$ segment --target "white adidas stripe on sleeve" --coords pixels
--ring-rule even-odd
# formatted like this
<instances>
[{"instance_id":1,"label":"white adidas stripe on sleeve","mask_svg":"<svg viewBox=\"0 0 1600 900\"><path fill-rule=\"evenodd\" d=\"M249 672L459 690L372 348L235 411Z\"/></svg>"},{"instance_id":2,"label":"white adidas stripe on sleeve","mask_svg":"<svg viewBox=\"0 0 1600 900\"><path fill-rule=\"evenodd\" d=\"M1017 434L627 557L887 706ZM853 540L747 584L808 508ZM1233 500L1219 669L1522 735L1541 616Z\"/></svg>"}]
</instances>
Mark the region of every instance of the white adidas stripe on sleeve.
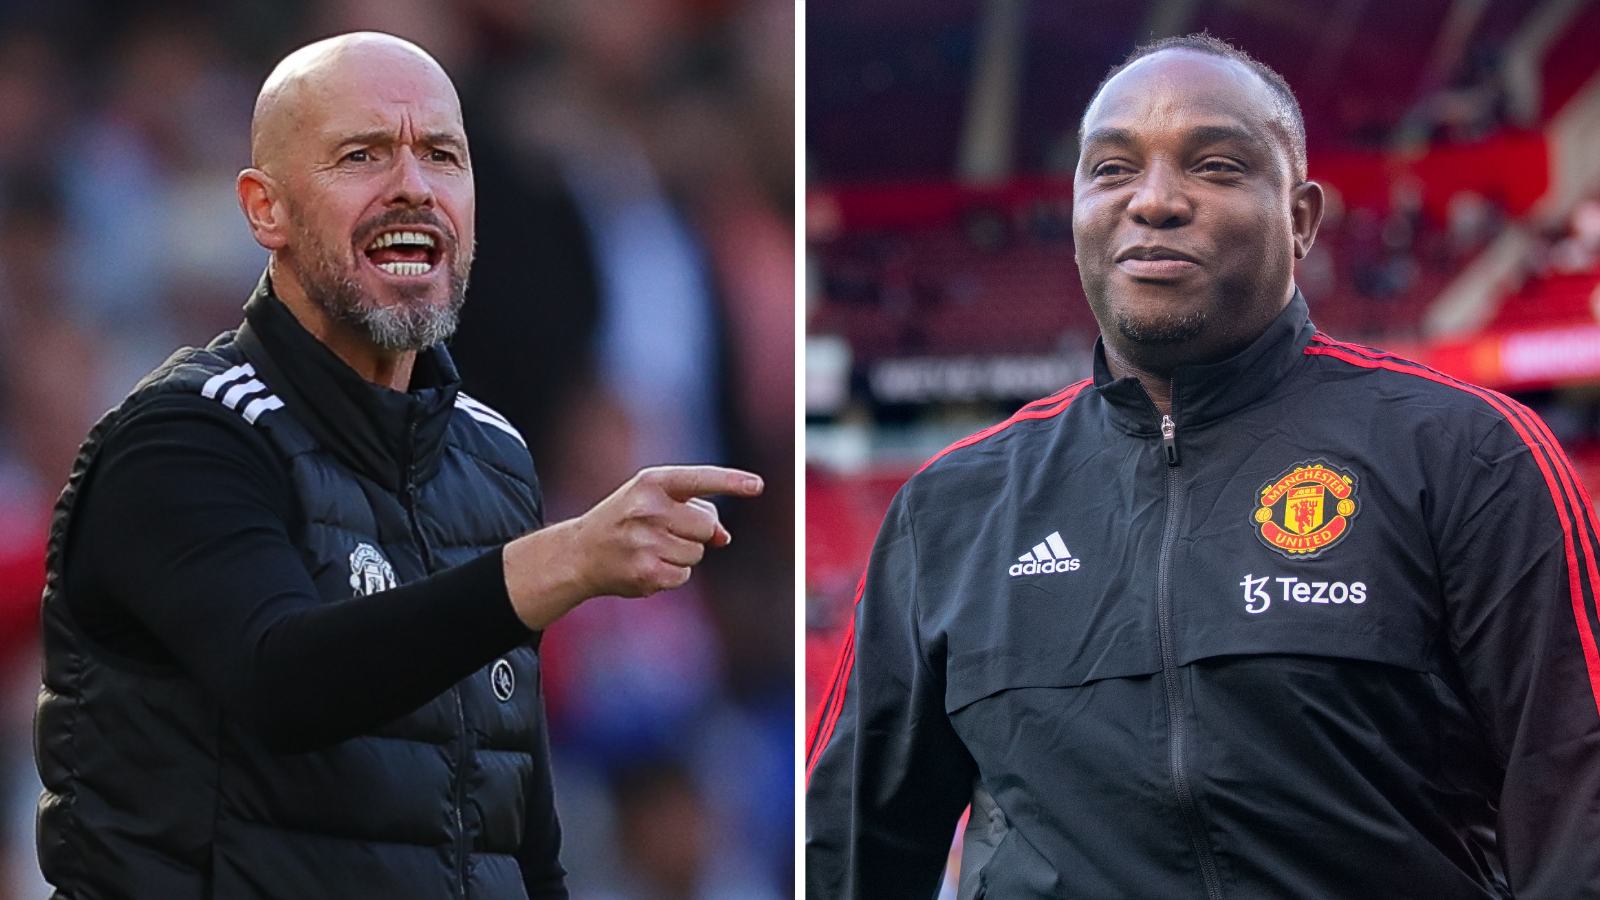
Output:
<instances>
[{"instance_id":1,"label":"white adidas stripe on sleeve","mask_svg":"<svg viewBox=\"0 0 1600 900\"><path fill-rule=\"evenodd\" d=\"M200 391L203 397L217 400L228 408L238 411L247 422L253 424L264 413L283 408L285 404L281 399L268 391L267 385L254 377L255 371L252 364L246 363L231 368L208 379ZM262 394L247 402L241 410L240 405L246 398L257 394Z\"/></svg>"},{"instance_id":2,"label":"white adidas stripe on sleeve","mask_svg":"<svg viewBox=\"0 0 1600 900\"><path fill-rule=\"evenodd\" d=\"M458 393L454 405L476 421L500 430L510 435L526 448L526 441L514 426L496 411L462 393Z\"/></svg>"},{"instance_id":3,"label":"white adidas stripe on sleeve","mask_svg":"<svg viewBox=\"0 0 1600 900\"><path fill-rule=\"evenodd\" d=\"M246 364L235 366L209 379L201 390L202 396L213 400L220 389L225 385L241 378L246 378L254 375L254 370L251 364Z\"/></svg>"}]
</instances>

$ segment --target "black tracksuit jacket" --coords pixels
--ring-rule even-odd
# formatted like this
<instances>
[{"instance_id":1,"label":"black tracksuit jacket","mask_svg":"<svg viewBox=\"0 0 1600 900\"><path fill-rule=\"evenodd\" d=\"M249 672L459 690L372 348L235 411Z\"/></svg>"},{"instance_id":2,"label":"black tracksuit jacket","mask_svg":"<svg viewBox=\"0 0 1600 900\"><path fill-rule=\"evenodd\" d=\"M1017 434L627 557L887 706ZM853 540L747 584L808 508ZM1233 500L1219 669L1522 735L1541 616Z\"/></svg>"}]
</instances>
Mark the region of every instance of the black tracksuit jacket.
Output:
<instances>
[{"instance_id":1,"label":"black tracksuit jacket","mask_svg":"<svg viewBox=\"0 0 1600 900\"><path fill-rule=\"evenodd\" d=\"M1546 426L1519 404L1400 359L1318 335L1298 294L1265 334L1233 359L1176 371L1171 422L1165 422L1135 379L1111 380L1099 352L1095 375L944 451L908 482L891 505L869 561L838 673L808 748L807 877L810 899L932 897L957 817L973 801L961 893L992 898L1559 898L1600 897L1600 661L1596 656L1597 526L1583 489Z\"/></svg>"}]
</instances>

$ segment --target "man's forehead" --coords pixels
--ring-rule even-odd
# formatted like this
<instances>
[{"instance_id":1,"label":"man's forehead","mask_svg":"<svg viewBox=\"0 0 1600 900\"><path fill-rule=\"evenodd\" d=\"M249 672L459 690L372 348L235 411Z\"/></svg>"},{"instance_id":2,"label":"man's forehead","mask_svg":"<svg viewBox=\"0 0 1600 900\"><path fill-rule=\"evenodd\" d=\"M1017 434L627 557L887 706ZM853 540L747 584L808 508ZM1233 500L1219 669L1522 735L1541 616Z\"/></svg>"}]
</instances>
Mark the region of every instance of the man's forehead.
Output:
<instances>
[{"instance_id":1,"label":"man's forehead","mask_svg":"<svg viewBox=\"0 0 1600 900\"><path fill-rule=\"evenodd\" d=\"M1203 121L1214 127L1232 123L1265 138L1267 129L1280 117L1275 97L1263 80L1243 64L1212 54L1176 49L1161 51L1135 61L1108 81L1085 114L1083 128L1087 138L1104 129L1123 132L1178 123L1195 124Z\"/></svg>"},{"instance_id":2,"label":"man's forehead","mask_svg":"<svg viewBox=\"0 0 1600 900\"><path fill-rule=\"evenodd\" d=\"M425 79L413 79L369 71L361 76L324 83L307 91L304 110L305 123L320 133L329 132L391 130L397 132L406 126L420 132L449 132L464 139L461 112L453 91L443 92Z\"/></svg>"},{"instance_id":3,"label":"man's forehead","mask_svg":"<svg viewBox=\"0 0 1600 900\"><path fill-rule=\"evenodd\" d=\"M272 158L301 155L293 147L305 145L292 137L296 134L336 143L349 135L386 132L398 135L406 128L420 134L450 133L464 142L459 101L450 79L433 59L417 46L383 34L357 33L312 44L288 56L269 77L258 100L253 128L253 146L258 163L265 165Z\"/></svg>"}]
</instances>

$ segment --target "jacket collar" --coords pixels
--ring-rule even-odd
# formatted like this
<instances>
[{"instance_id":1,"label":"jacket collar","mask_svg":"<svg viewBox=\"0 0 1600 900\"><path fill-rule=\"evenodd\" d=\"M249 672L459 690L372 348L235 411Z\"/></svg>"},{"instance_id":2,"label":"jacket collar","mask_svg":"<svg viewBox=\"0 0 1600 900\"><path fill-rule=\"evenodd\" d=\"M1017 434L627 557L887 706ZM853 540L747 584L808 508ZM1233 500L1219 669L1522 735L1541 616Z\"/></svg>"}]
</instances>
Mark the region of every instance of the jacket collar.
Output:
<instances>
[{"instance_id":1,"label":"jacket collar","mask_svg":"<svg viewBox=\"0 0 1600 900\"><path fill-rule=\"evenodd\" d=\"M400 392L368 382L301 326L290 310L275 295L265 273L245 307L245 321L235 338L265 383L284 400L286 409L320 444L347 465L393 492L429 479L436 473L450 416L459 388L459 376L442 344L420 351L414 366L410 392Z\"/></svg>"},{"instance_id":2,"label":"jacket collar","mask_svg":"<svg viewBox=\"0 0 1600 900\"><path fill-rule=\"evenodd\" d=\"M1297 289L1288 304L1262 334L1240 353L1216 363L1178 367L1173 376L1173 418L1180 427L1200 425L1219 419L1258 401L1278 385L1298 361L1315 332L1304 297ZM1103 338L1096 341L1094 360L1094 387L1111 407L1114 420L1127 431L1142 435L1159 433L1160 415L1139 381L1131 376L1113 380L1106 365Z\"/></svg>"}]
</instances>

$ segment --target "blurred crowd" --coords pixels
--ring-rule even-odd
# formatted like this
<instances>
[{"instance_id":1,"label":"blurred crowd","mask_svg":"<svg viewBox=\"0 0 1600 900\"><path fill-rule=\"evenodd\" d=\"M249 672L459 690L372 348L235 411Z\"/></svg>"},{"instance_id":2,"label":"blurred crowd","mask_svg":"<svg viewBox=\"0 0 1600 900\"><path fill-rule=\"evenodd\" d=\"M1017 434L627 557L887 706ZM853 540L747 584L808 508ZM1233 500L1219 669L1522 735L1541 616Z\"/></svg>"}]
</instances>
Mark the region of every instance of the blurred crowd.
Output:
<instances>
[{"instance_id":1,"label":"blurred crowd","mask_svg":"<svg viewBox=\"0 0 1600 900\"><path fill-rule=\"evenodd\" d=\"M1573 275L1600 272L1600 194L1586 198L1575 205L1571 213L1541 233L1527 259L1526 266L1529 275L1536 277L1554 274ZM1596 298L1596 318L1600 318L1600 298Z\"/></svg>"},{"instance_id":2,"label":"blurred crowd","mask_svg":"<svg viewBox=\"0 0 1600 900\"><path fill-rule=\"evenodd\" d=\"M710 461L754 469L767 479L767 495L723 510L737 541L712 556L687 587L647 602L598 599L554 627L543 642L557 788L574 896L635 900L791 896L793 880L794 4L788 0L14 0L0 5L0 794L0 899L45 897L33 859L32 812L38 790L28 739L38 676L37 615L48 514L88 425L178 345L199 343L233 325L266 260L235 206L233 178L248 161L248 126L255 90L277 59L303 42L362 27L407 36L439 58L462 93L478 188L478 253L460 332L451 346L469 392L505 412L529 439L553 519L578 513L645 464Z\"/></svg>"}]
</instances>

